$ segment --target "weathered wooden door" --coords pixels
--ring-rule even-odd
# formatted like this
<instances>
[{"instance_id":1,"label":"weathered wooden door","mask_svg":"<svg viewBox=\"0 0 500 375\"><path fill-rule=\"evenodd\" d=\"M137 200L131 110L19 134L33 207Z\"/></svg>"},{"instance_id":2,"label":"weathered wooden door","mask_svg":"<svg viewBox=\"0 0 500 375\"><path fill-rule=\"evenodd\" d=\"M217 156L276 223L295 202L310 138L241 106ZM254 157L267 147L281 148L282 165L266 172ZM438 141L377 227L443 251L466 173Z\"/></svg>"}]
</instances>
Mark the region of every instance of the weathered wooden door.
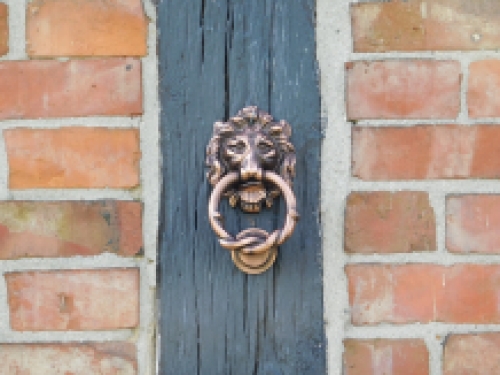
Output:
<instances>
[{"instance_id":1,"label":"weathered wooden door","mask_svg":"<svg viewBox=\"0 0 500 375\"><path fill-rule=\"evenodd\" d=\"M160 286L160 374L189 375L245 374L318 375L326 373L324 336L319 197L319 162L321 137L318 74L315 53L315 0L161 0L158 5L161 117L163 164L163 184L159 264ZM293 127L292 141L296 147L297 171L294 188L301 217L294 234L280 249L277 261L271 269L259 276L247 276L234 266L228 251L221 248L209 224L207 206L211 188L206 179L205 148L211 136L214 121L227 119L246 105L255 105L279 119L286 119ZM227 229L234 233L248 226L256 226L269 231L281 225L285 203L281 203L258 215L244 214L238 210L223 208Z\"/></svg>"}]
</instances>

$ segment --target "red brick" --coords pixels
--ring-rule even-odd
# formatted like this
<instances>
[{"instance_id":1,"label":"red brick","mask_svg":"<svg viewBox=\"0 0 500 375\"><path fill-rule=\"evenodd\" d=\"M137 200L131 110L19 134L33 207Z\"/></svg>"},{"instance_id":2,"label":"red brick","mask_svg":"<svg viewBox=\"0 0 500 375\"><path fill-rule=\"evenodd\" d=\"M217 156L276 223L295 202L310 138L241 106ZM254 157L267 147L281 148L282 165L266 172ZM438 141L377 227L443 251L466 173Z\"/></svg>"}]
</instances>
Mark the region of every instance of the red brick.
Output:
<instances>
[{"instance_id":1,"label":"red brick","mask_svg":"<svg viewBox=\"0 0 500 375\"><path fill-rule=\"evenodd\" d=\"M413 51L430 50L471 50L496 49L500 48L500 3L496 0L483 0L479 1L461 0L407 0L399 1L353 4L351 10L353 27L354 49L357 52Z\"/></svg>"},{"instance_id":2,"label":"red brick","mask_svg":"<svg viewBox=\"0 0 500 375\"><path fill-rule=\"evenodd\" d=\"M447 199L447 215L446 238L447 249L452 252L463 253L475 253L496 254L500 253L500 195L465 195L461 196L452 196Z\"/></svg>"},{"instance_id":3,"label":"red brick","mask_svg":"<svg viewBox=\"0 0 500 375\"><path fill-rule=\"evenodd\" d=\"M364 324L373 324L385 322L400 323L420 322L425 323L435 321L451 323L494 324L500 323L500 306L498 302L498 289L500 285L500 266L463 264L450 267L428 264L397 265L350 265L346 267L349 283L349 297L353 323L357 325Z\"/></svg>"},{"instance_id":4,"label":"red brick","mask_svg":"<svg viewBox=\"0 0 500 375\"><path fill-rule=\"evenodd\" d=\"M0 92L0 120L10 119L102 115L114 116L119 115L130 116L142 114L141 64L139 60L128 58L114 58L112 59L77 60L63 62L59 61L6 61L0 62L0 81L2 85Z\"/></svg>"},{"instance_id":5,"label":"red brick","mask_svg":"<svg viewBox=\"0 0 500 375\"><path fill-rule=\"evenodd\" d=\"M86 256L99 254L105 252L111 252L126 256L132 256L138 253L142 247L142 205L138 202L121 202L117 201L85 202L50 202L4 201L0 204L0 259L14 259L24 257L62 257L79 255Z\"/></svg>"},{"instance_id":6,"label":"red brick","mask_svg":"<svg viewBox=\"0 0 500 375\"><path fill-rule=\"evenodd\" d=\"M470 73L468 83L468 104L469 116L475 118L500 117L500 60L487 60L483 61L478 61L470 63Z\"/></svg>"},{"instance_id":7,"label":"red brick","mask_svg":"<svg viewBox=\"0 0 500 375\"><path fill-rule=\"evenodd\" d=\"M8 41L9 37L8 22L8 8L6 4L4 3L0 3L0 56L4 55L8 53L9 45Z\"/></svg>"},{"instance_id":8,"label":"red brick","mask_svg":"<svg viewBox=\"0 0 500 375\"><path fill-rule=\"evenodd\" d=\"M406 61L397 61L351 62L346 65L347 75L347 117L352 120L367 119L402 119L406 118L453 119L457 117L460 109L460 85L461 79L460 64L454 61L408 60Z\"/></svg>"},{"instance_id":9,"label":"red brick","mask_svg":"<svg viewBox=\"0 0 500 375\"><path fill-rule=\"evenodd\" d=\"M69 330L105 330L137 327L139 318L139 270L134 268L128 269L84 270L53 271L49 272L38 271L6 273L6 277L11 328L17 331Z\"/></svg>"},{"instance_id":10,"label":"red brick","mask_svg":"<svg viewBox=\"0 0 500 375\"><path fill-rule=\"evenodd\" d=\"M347 200L345 220L345 251L349 253L391 253L436 250L435 218L434 213L430 205L427 193L406 191L393 193L389 192L355 192L350 194Z\"/></svg>"},{"instance_id":11,"label":"red brick","mask_svg":"<svg viewBox=\"0 0 500 375\"><path fill-rule=\"evenodd\" d=\"M67 0L32 0L28 5L26 13L27 23L27 52L31 57L46 56L137 56L147 54L146 40L148 21L143 11L142 0L85 0L81 1Z\"/></svg>"},{"instance_id":12,"label":"red brick","mask_svg":"<svg viewBox=\"0 0 500 375\"><path fill-rule=\"evenodd\" d=\"M69 344L0 344L0 374L11 375L39 375L44 374L63 375L133 375L137 374L136 348L133 344L118 342L108 342L106 343Z\"/></svg>"},{"instance_id":13,"label":"red brick","mask_svg":"<svg viewBox=\"0 0 500 375\"><path fill-rule=\"evenodd\" d=\"M138 129L118 129L74 127L54 129L11 129L4 131L9 167L9 187L13 189L44 188L133 188L139 184L140 166L140 156L139 133Z\"/></svg>"},{"instance_id":14,"label":"red brick","mask_svg":"<svg viewBox=\"0 0 500 375\"><path fill-rule=\"evenodd\" d=\"M376 128L362 127L354 127L353 134L352 167L353 175L365 180L385 180L467 178L488 178L495 179L500 177L500 127L484 125L474 126L462 126L445 125L441 126L417 126L405 128L391 127Z\"/></svg>"},{"instance_id":15,"label":"red brick","mask_svg":"<svg viewBox=\"0 0 500 375\"><path fill-rule=\"evenodd\" d=\"M482 333L480 334L452 335L447 339L444 350L444 355L443 370L444 375L491 375L500 373L500 333Z\"/></svg>"},{"instance_id":16,"label":"red brick","mask_svg":"<svg viewBox=\"0 0 500 375\"><path fill-rule=\"evenodd\" d=\"M379 339L369 340L361 340L349 339L344 341L345 350L343 360L344 375L429 375L429 357L428 350L425 344L422 340L412 340L408 339L400 340Z\"/></svg>"}]
</instances>

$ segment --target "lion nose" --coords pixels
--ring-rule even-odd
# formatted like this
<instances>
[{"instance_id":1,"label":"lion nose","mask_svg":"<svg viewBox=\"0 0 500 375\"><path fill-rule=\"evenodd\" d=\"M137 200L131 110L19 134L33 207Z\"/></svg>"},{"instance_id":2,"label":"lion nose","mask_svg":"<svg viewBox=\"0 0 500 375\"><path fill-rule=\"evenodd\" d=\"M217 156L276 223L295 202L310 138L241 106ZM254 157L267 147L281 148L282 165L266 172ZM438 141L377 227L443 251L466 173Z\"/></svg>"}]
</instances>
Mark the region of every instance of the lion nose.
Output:
<instances>
[{"instance_id":1,"label":"lion nose","mask_svg":"<svg viewBox=\"0 0 500 375\"><path fill-rule=\"evenodd\" d=\"M241 179L246 180L253 178L258 180L262 179L262 171L258 163L256 156L253 152L250 152L243 160L241 168Z\"/></svg>"}]
</instances>

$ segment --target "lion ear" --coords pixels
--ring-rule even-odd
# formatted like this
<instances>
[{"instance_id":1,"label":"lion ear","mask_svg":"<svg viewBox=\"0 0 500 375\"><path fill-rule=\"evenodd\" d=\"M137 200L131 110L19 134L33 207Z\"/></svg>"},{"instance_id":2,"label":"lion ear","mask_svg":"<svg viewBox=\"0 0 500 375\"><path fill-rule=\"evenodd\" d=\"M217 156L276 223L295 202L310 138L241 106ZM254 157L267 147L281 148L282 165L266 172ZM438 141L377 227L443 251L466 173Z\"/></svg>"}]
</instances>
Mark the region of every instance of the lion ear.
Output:
<instances>
[{"instance_id":1,"label":"lion ear","mask_svg":"<svg viewBox=\"0 0 500 375\"><path fill-rule=\"evenodd\" d=\"M280 173L282 177L288 184L291 188L293 185L293 180L295 176L296 157L294 152L287 152L284 157L282 162L281 169Z\"/></svg>"},{"instance_id":2,"label":"lion ear","mask_svg":"<svg viewBox=\"0 0 500 375\"><path fill-rule=\"evenodd\" d=\"M288 138L291 136L292 132L291 126L290 125L287 121L283 120L280 121L280 127L281 125L283 135L284 135Z\"/></svg>"},{"instance_id":3,"label":"lion ear","mask_svg":"<svg viewBox=\"0 0 500 375\"><path fill-rule=\"evenodd\" d=\"M206 176L210 184L214 186L217 184L222 177L225 171L224 168L218 159L217 151L216 153L209 152L209 148L207 147L206 165L209 169Z\"/></svg>"},{"instance_id":4,"label":"lion ear","mask_svg":"<svg viewBox=\"0 0 500 375\"><path fill-rule=\"evenodd\" d=\"M211 185L216 185L219 181L225 172L224 168L219 160L220 136L213 136L206 148L206 164L209 169L207 173L207 179Z\"/></svg>"}]
</instances>

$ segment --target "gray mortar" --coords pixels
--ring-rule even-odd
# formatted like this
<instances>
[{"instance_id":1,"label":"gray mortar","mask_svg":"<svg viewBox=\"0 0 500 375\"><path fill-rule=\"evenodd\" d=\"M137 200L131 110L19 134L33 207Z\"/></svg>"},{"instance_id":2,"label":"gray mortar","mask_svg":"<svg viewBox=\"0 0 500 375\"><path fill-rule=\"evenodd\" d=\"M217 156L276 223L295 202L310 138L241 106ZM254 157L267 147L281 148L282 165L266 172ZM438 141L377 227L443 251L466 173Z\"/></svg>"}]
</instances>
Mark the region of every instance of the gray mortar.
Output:
<instances>
[{"instance_id":1,"label":"gray mortar","mask_svg":"<svg viewBox=\"0 0 500 375\"><path fill-rule=\"evenodd\" d=\"M325 136L322 147L321 192L321 212L323 244L325 327L327 338L327 354L328 374L340 375L342 371L342 360L344 329L348 321L347 284L343 269L346 260L343 251L343 225L344 203L349 190L350 156L350 124L346 122L344 99L344 63L350 59L351 42L350 37L350 19L348 15L348 0L317 0L317 55L319 59L322 106L325 128Z\"/></svg>"},{"instance_id":2,"label":"gray mortar","mask_svg":"<svg viewBox=\"0 0 500 375\"><path fill-rule=\"evenodd\" d=\"M462 65L461 110L457 119L443 120L364 120L357 123L363 126L411 126L421 124L447 124L454 123L466 125L500 123L500 119L468 119L466 97L469 64L474 61L500 58L500 53L488 51L456 52L380 53L352 53L352 45L349 4L357 1L341 0L317 0L317 50L321 74L321 90L326 127L322 153L322 214L323 232L325 320L328 343L328 375L340 375L342 371L343 338L420 338L426 342L430 355L430 375L442 375L442 346L447 335L451 333L467 333L500 331L500 325L450 324L437 322L426 324L383 324L375 326L352 326L350 322L346 280L344 269L345 264L374 263L392 263L396 264L413 263L429 263L447 265L458 263L489 264L500 264L500 255L456 255L445 252L445 200L448 195L459 194L500 193L500 180L448 180L377 182L363 181L351 176L350 166L351 150L351 123L346 121L345 104L345 62L358 60L421 59L456 60ZM374 191L379 190L390 191L411 190L428 192L436 216L437 252L381 255L347 255L343 253L343 220L346 198L350 191Z\"/></svg>"},{"instance_id":3,"label":"gray mortar","mask_svg":"<svg viewBox=\"0 0 500 375\"><path fill-rule=\"evenodd\" d=\"M131 127L140 129L140 142L142 154L141 165L141 187L132 191L116 189L37 189L8 191L8 165L3 137L0 137L0 200L90 200L101 199L142 200L144 205L143 222L144 257L132 258L123 258L110 253L91 257L83 257L9 260L0 262L0 321L1 343L110 341L117 340L137 342L139 375L150 375L156 372L155 357L155 341L156 319L155 313L156 259L160 177L159 127L158 120L159 107L157 90L158 84L156 46L156 10L153 0L143 0L145 11L150 20L148 39L148 56L142 58L142 67L144 114L140 117L85 117L54 119L14 120L2 121L1 129L24 127L31 128L55 128L63 126L85 126L115 128ZM50 332L14 332L10 328L5 280L3 274L7 272L29 270L96 269L124 267L139 267L141 271L140 288L140 326L136 329L105 331ZM9 6L9 53L0 60L27 60L25 45L25 11L28 0L2 0Z\"/></svg>"}]
</instances>

